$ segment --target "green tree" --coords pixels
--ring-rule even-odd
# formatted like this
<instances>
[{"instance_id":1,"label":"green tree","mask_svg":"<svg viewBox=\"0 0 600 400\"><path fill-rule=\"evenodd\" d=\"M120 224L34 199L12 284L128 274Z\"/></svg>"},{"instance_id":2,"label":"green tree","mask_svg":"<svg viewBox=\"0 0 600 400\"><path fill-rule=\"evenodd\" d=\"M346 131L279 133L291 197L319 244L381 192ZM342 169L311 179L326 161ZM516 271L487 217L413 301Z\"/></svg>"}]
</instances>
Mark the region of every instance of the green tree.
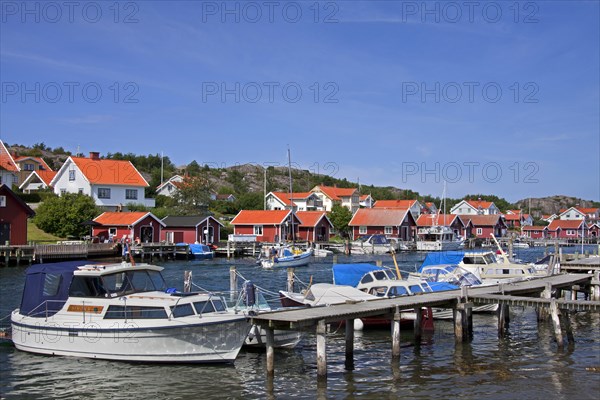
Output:
<instances>
[{"instance_id":1,"label":"green tree","mask_svg":"<svg viewBox=\"0 0 600 400\"><path fill-rule=\"evenodd\" d=\"M211 194L213 193L212 186L209 180L203 177L188 177L180 186L174 197L177 202L177 211L182 215L192 215L206 211L211 200Z\"/></svg>"},{"instance_id":2,"label":"green tree","mask_svg":"<svg viewBox=\"0 0 600 400\"><path fill-rule=\"evenodd\" d=\"M186 172L191 176L196 176L200 174L201 170L201 168L199 164L194 160L188 164L186 168Z\"/></svg>"},{"instance_id":3,"label":"green tree","mask_svg":"<svg viewBox=\"0 0 600 400\"><path fill-rule=\"evenodd\" d=\"M237 195L237 199L236 204L238 211L243 209L246 210L262 210L264 206L264 198L261 193L251 192L247 192L249 193L244 193Z\"/></svg>"},{"instance_id":4,"label":"green tree","mask_svg":"<svg viewBox=\"0 0 600 400\"><path fill-rule=\"evenodd\" d=\"M334 204L331 211L328 216L339 235L343 237L347 237L349 232L349 228L348 224L352 218L352 212L347 208L338 204Z\"/></svg>"},{"instance_id":5,"label":"green tree","mask_svg":"<svg viewBox=\"0 0 600 400\"><path fill-rule=\"evenodd\" d=\"M89 195L68 193L58 197L50 197L37 208L34 223L45 232L61 237L80 237L89 234L89 226L82 225L83 222L94 218L101 213L93 200Z\"/></svg>"}]
</instances>

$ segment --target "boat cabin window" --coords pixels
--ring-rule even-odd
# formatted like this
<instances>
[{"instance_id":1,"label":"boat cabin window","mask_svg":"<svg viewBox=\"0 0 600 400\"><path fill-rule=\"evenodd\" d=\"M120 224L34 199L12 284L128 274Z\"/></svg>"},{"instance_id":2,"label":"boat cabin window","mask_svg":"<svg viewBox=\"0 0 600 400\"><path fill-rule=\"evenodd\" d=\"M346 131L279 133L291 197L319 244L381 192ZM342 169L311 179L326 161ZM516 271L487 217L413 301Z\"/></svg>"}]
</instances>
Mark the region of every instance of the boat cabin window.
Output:
<instances>
[{"instance_id":1,"label":"boat cabin window","mask_svg":"<svg viewBox=\"0 0 600 400\"><path fill-rule=\"evenodd\" d=\"M183 317L187 316L194 315L194 311L191 304L187 303L189 304L183 304L172 307L171 308L171 312L173 317L177 318L179 317Z\"/></svg>"},{"instance_id":2,"label":"boat cabin window","mask_svg":"<svg viewBox=\"0 0 600 400\"><path fill-rule=\"evenodd\" d=\"M385 273L384 271L375 271L374 270L373 275L376 280L382 280L389 279Z\"/></svg>"},{"instance_id":3,"label":"boat cabin window","mask_svg":"<svg viewBox=\"0 0 600 400\"><path fill-rule=\"evenodd\" d=\"M102 276L103 286L112 296L141 292L152 291L164 291L166 288L166 283L159 272L140 269L140 270L121 272Z\"/></svg>"},{"instance_id":4,"label":"boat cabin window","mask_svg":"<svg viewBox=\"0 0 600 400\"><path fill-rule=\"evenodd\" d=\"M206 313L226 311L225 305L219 298L215 298L210 301L202 301L193 303L196 310L196 313L200 315Z\"/></svg>"},{"instance_id":5,"label":"boat cabin window","mask_svg":"<svg viewBox=\"0 0 600 400\"><path fill-rule=\"evenodd\" d=\"M98 276L93 277L85 276L74 276L69 289L69 296L76 297L105 297L107 293L106 289L103 287L102 280Z\"/></svg>"},{"instance_id":6,"label":"boat cabin window","mask_svg":"<svg viewBox=\"0 0 600 400\"><path fill-rule=\"evenodd\" d=\"M408 295L409 293L405 286L392 286L389 291L388 296L392 297Z\"/></svg>"},{"instance_id":7,"label":"boat cabin window","mask_svg":"<svg viewBox=\"0 0 600 400\"><path fill-rule=\"evenodd\" d=\"M45 277L43 289L43 296L57 296L61 281L61 274L47 273Z\"/></svg>"},{"instance_id":8,"label":"boat cabin window","mask_svg":"<svg viewBox=\"0 0 600 400\"><path fill-rule=\"evenodd\" d=\"M387 288L383 286L379 286L381 287L373 287L369 290L369 294L380 297L384 297L386 294Z\"/></svg>"},{"instance_id":9,"label":"boat cabin window","mask_svg":"<svg viewBox=\"0 0 600 400\"><path fill-rule=\"evenodd\" d=\"M374 279L373 278L371 275L372 274L367 274L361 279L360 283L368 283L373 282Z\"/></svg>"},{"instance_id":10,"label":"boat cabin window","mask_svg":"<svg viewBox=\"0 0 600 400\"><path fill-rule=\"evenodd\" d=\"M153 307L131 306L122 306L110 305L104 317L106 319L160 319L167 318L167 315L163 307Z\"/></svg>"},{"instance_id":11,"label":"boat cabin window","mask_svg":"<svg viewBox=\"0 0 600 400\"><path fill-rule=\"evenodd\" d=\"M424 292L423 288L419 285L412 285L408 287L412 293L413 294L420 293Z\"/></svg>"}]
</instances>

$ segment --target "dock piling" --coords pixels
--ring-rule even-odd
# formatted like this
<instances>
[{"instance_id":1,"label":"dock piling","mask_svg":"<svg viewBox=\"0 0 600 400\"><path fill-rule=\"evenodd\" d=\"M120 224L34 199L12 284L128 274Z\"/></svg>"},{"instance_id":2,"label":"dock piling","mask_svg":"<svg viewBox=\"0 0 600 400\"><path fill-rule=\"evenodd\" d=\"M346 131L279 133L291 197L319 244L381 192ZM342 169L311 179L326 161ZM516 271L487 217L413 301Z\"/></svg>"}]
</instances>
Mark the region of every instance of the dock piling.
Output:
<instances>
[{"instance_id":1,"label":"dock piling","mask_svg":"<svg viewBox=\"0 0 600 400\"><path fill-rule=\"evenodd\" d=\"M327 377L327 365L326 342L326 324L324 319L318 321L316 328L316 334L317 356L317 376L319 380L325 380Z\"/></svg>"},{"instance_id":2,"label":"dock piling","mask_svg":"<svg viewBox=\"0 0 600 400\"><path fill-rule=\"evenodd\" d=\"M354 370L354 319L349 319L345 321L345 369L349 371Z\"/></svg>"},{"instance_id":3,"label":"dock piling","mask_svg":"<svg viewBox=\"0 0 600 400\"><path fill-rule=\"evenodd\" d=\"M274 376L274 329L270 327L265 328L266 338L266 361L267 376L272 379Z\"/></svg>"},{"instance_id":4,"label":"dock piling","mask_svg":"<svg viewBox=\"0 0 600 400\"><path fill-rule=\"evenodd\" d=\"M423 313L423 309L420 307L416 307L414 310L416 316L414 322L414 333L415 345L420 345L422 336L422 329Z\"/></svg>"},{"instance_id":5,"label":"dock piling","mask_svg":"<svg viewBox=\"0 0 600 400\"><path fill-rule=\"evenodd\" d=\"M392 358L393 362L400 359L400 327L401 315L398 307L396 307L395 310L392 323Z\"/></svg>"}]
</instances>

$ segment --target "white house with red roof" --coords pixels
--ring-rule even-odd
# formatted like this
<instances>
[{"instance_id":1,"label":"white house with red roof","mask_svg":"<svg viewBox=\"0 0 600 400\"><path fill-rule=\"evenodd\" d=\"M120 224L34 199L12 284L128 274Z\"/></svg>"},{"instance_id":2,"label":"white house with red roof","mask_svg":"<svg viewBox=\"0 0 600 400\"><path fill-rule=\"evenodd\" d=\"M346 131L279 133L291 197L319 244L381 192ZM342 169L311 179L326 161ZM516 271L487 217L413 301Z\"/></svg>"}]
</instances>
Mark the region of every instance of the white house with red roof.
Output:
<instances>
[{"instance_id":1,"label":"white house with red roof","mask_svg":"<svg viewBox=\"0 0 600 400\"><path fill-rule=\"evenodd\" d=\"M292 193L290 199L290 193L284 192L270 192L265 196L267 210L289 210L292 205L295 211L311 211L322 210L322 203L320 198L316 193L310 192L304 192Z\"/></svg>"},{"instance_id":2,"label":"white house with red roof","mask_svg":"<svg viewBox=\"0 0 600 400\"><path fill-rule=\"evenodd\" d=\"M318 210L331 211L334 204L339 204L349 209L353 213L357 211L360 207L360 196L357 188L340 188L321 185L316 185L311 191L319 197L322 203L322 207L316 209Z\"/></svg>"},{"instance_id":3,"label":"white house with red roof","mask_svg":"<svg viewBox=\"0 0 600 400\"><path fill-rule=\"evenodd\" d=\"M156 191L157 195L162 195L170 197L173 197L177 191L180 185L184 179L181 175L174 175L166 181L157 187Z\"/></svg>"},{"instance_id":4,"label":"white house with red roof","mask_svg":"<svg viewBox=\"0 0 600 400\"><path fill-rule=\"evenodd\" d=\"M375 201L370 194L366 194L364 195L360 195L359 198L359 203L360 207L367 208L372 208Z\"/></svg>"},{"instance_id":5,"label":"white house with red roof","mask_svg":"<svg viewBox=\"0 0 600 400\"><path fill-rule=\"evenodd\" d=\"M0 141L0 184L6 184L10 189L13 185L17 185L19 181L19 173L20 169L19 167L1 139Z\"/></svg>"},{"instance_id":6,"label":"white house with red roof","mask_svg":"<svg viewBox=\"0 0 600 400\"><path fill-rule=\"evenodd\" d=\"M521 210L508 210L503 216L508 227L517 228L521 228L525 226L529 226L533 225L533 218L528 214L523 213Z\"/></svg>"},{"instance_id":7,"label":"white house with red roof","mask_svg":"<svg viewBox=\"0 0 600 400\"><path fill-rule=\"evenodd\" d=\"M411 212L407 209L391 208L362 208L356 212L349 223L349 225L352 229L352 235L354 239L364 235L383 234L388 237L397 238L404 241L413 241L416 224Z\"/></svg>"},{"instance_id":8,"label":"white house with red roof","mask_svg":"<svg viewBox=\"0 0 600 400\"><path fill-rule=\"evenodd\" d=\"M140 242L147 243L159 242L161 238L161 231L165 224L150 212L104 212L93 220L98 224L92 227L93 235L99 237L101 241L121 241L127 239L132 242L139 238Z\"/></svg>"},{"instance_id":9,"label":"white house with red roof","mask_svg":"<svg viewBox=\"0 0 600 400\"><path fill-rule=\"evenodd\" d=\"M549 224L548 229L548 236L553 238L570 239L575 239L589 236L588 227L583 219L573 219L569 220L561 219L555 219Z\"/></svg>"},{"instance_id":10,"label":"white house with red roof","mask_svg":"<svg viewBox=\"0 0 600 400\"><path fill-rule=\"evenodd\" d=\"M571 207L567 209L561 209L558 218L562 220L579 220L584 219L588 221L594 222L599 220L599 210L600 209L596 208Z\"/></svg>"},{"instance_id":11,"label":"white house with red roof","mask_svg":"<svg viewBox=\"0 0 600 400\"><path fill-rule=\"evenodd\" d=\"M414 219L418 219L422 211L423 207L421 203L417 200L379 200L374 203L374 208L378 208L401 209L410 210Z\"/></svg>"},{"instance_id":12,"label":"white house with red roof","mask_svg":"<svg viewBox=\"0 0 600 400\"><path fill-rule=\"evenodd\" d=\"M298 239L314 242L325 242L329 241L333 227L332 223L327 216L326 211L298 211L296 214L300 221L298 236Z\"/></svg>"},{"instance_id":13,"label":"white house with red roof","mask_svg":"<svg viewBox=\"0 0 600 400\"><path fill-rule=\"evenodd\" d=\"M493 202L485 201L480 199L476 200L462 200L449 210L451 214L466 215L493 215L500 214L500 210L497 208Z\"/></svg>"},{"instance_id":14,"label":"white house with red roof","mask_svg":"<svg viewBox=\"0 0 600 400\"><path fill-rule=\"evenodd\" d=\"M98 152L91 152L89 157L69 157L52 180L50 184L56 194L61 195L67 193L81 193L91 196L98 206L111 210L116 210L126 208L128 204L142 205L148 207L155 207L154 199L145 199L145 189L149 184L130 161L106 159L101 159Z\"/></svg>"},{"instance_id":15,"label":"white house with red roof","mask_svg":"<svg viewBox=\"0 0 600 400\"><path fill-rule=\"evenodd\" d=\"M297 215L290 210L241 210L232 220L230 223L234 228L234 235L252 235L256 237L256 241L274 243L294 239L299 240L298 232L301 222ZM291 233L294 232L293 238Z\"/></svg>"},{"instance_id":16,"label":"white house with red roof","mask_svg":"<svg viewBox=\"0 0 600 400\"><path fill-rule=\"evenodd\" d=\"M57 172L50 170L33 170L21 184L18 188L25 193L29 193L40 190L51 188L51 182L54 178L56 176Z\"/></svg>"}]
</instances>

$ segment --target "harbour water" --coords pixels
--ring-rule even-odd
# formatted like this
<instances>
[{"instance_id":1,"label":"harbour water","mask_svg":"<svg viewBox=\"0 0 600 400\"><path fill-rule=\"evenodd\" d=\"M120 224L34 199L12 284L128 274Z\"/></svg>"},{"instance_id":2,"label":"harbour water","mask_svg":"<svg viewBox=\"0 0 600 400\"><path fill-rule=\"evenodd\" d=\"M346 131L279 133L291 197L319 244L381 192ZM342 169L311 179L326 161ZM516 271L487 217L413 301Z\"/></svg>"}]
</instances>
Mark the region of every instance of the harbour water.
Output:
<instances>
[{"instance_id":1,"label":"harbour water","mask_svg":"<svg viewBox=\"0 0 600 400\"><path fill-rule=\"evenodd\" d=\"M455 344L452 322L436 321L434 332L415 345L411 332L403 331L400 364L392 364L390 332L386 330L367 330L356 333L353 371L344 370L344 329L332 329L327 338L328 377L325 385L316 383L316 348L314 335L308 334L294 350L275 350L275 376L271 386L266 377L266 362L264 352L243 349L234 365L148 365L73 358L39 356L18 351L8 345L0 345L0 397L8 399L34 398L39 399L81 398L92 399L190 399L287 398L310 399L385 399L408 398L525 399L597 399L600 392L600 315L596 313L576 313L571 317L576 344L559 351L554 340L550 324L537 323L534 309L512 307L508 335L498 339L495 315L474 315L474 340L465 344ZM182 289L184 270L192 270L194 283L205 289L217 291L229 289L229 268L233 263L241 275L258 286L275 292L286 287L286 270L263 270L251 259L216 259L209 261L170 261L162 263L165 277L171 286ZM19 306L24 278L24 267L0 268L0 318ZM332 257L328 257L296 270L297 276L304 282L331 282ZM425 257L425 253L399 253L397 259L402 270L413 270ZM384 265L394 265L389 255L379 256L338 256L338 262L374 262L381 259ZM544 249L515 249L517 257L530 262L541 256ZM564 252L580 251L580 248L565 248Z\"/></svg>"}]
</instances>

